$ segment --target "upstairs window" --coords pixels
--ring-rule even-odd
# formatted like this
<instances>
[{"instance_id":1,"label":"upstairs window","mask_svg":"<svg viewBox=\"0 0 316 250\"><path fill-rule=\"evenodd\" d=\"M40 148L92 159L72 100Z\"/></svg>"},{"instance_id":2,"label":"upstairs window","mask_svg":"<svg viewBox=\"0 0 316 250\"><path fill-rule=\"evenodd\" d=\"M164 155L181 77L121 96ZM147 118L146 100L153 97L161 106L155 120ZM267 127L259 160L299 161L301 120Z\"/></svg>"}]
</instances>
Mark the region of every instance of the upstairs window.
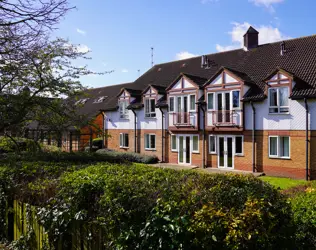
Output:
<instances>
[{"instance_id":1,"label":"upstairs window","mask_svg":"<svg viewBox=\"0 0 316 250\"><path fill-rule=\"evenodd\" d=\"M145 99L145 117L156 117L155 106L155 99Z\"/></svg>"},{"instance_id":2,"label":"upstairs window","mask_svg":"<svg viewBox=\"0 0 316 250\"><path fill-rule=\"evenodd\" d=\"M127 110L128 102L129 101L124 100L123 101L119 101L119 108L120 118L127 119L129 118L128 113L128 108Z\"/></svg>"},{"instance_id":3,"label":"upstairs window","mask_svg":"<svg viewBox=\"0 0 316 250\"><path fill-rule=\"evenodd\" d=\"M195 111L196 109L196 96L194 95L190 95L190 111Z\"/></svg>"},{"instance_id":4,"label":"upstairs window","mask_svg":"<svg viewBox=\"0 0 316 250\"><path fill-rule=\"evenodd\" d=\"M155 150L156 148L156 135L154 134L145 134L145 149L148 150Z\"/></svg>"},{"instance_id":5,"label":"upstairs window","mask_svg":"<svg viewBox=\"0 0 316 250\"><path fill-rule=\"evenodd\" d=\"M214 110L214 93L208 93L208 97L207 102L208 102L207 104L208 110Z\"/></svg>"},{"instance_id":6,"label":"upstairs window","mask_svg":"<svg viewBox=\"0 0 316 250\"><path fill-rule=\"evenodd\" d=\"M169 112L174 112L175 110L175 104L174 106L175 101L174 97L170 97L169 100Z\"/></svg>"},{"instance_id":7,"label":"upstairs window","mask_svg":"<svg viewBox=\"0 0 316 250\"><path fill-rule=\"evenodd\" d=\"M129 137L127 133L120 133L120 148L128 148L129 146Z\"/></svg>"},{"instance_id":8,"label":"upstairs window","mask_svg":"<svg viewBox=\"0 0 316 250\"><path fill-rule=\"evenodd\" d=\"M232 98L233 104L233 108L240 108L240 91L232 91Z\"/></svg>"},{"instance_id":9,"label":"upstairs window","mask_svg":"<svg viewBox=\"0 0 316 250\"><path fill-rule=\"evenodd\" d=\"M288 87L281 87L277 88L270 88L269 91L269 113L288 113L289 111L289 98L288 100L289 92Z\"/></svg>"}]
</instances>

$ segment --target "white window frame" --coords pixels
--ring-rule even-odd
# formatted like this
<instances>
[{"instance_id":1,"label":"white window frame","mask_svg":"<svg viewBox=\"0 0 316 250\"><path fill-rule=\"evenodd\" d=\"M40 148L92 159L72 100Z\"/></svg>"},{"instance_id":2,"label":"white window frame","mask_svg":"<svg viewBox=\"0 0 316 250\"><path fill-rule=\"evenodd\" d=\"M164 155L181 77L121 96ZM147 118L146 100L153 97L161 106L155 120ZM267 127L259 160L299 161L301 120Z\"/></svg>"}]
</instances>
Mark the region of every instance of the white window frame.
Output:
<instances>
[{"instance_id":1,"label":"white window frame","mask_svg":"<svg viewBox=\"0 0 316 250\"><path fill-rule=\"evenodd\" d=\"M268 141L269 145L268 152L269 158L273 158L286 159L290 159L291 155L291 141L290 136L283 136L271 135L270 137L269 135ZM289 139L289 156L282 156L280 155L281 151L280 145L281 145L280 141L281 137L288 137ZM275 155L271 155L270 152L270 146L271 148L270 142L270 138L277 138L277 154Z\"/></svg>"},{"instance_id":2,"label":"white window frame","mask_svg":"<svg viewBox=\"0 0 316 250\"><path fill-rule=\"evenodd\" d=\"M189 96L189 100L188 103L189 101L188 105L189 105L188 109L191 113L191 111L196 111L196 103L195 105L196 101L196 95L194 94L190 94ZM191 96L194 96L195 101L194 104L194 109L191 109Z\"/></svg>"},{"instance_id":3,"label":"white window frame","mask_svg":"<svg viewBox=\"0 0 316 250\"><path fill-rule=\"evenodd\" d=\"M154 98L146 98L144 102L145 108L145 118L156 118L156 107L154 107L155 109L155 110L153 113L151 110L152 106L151 105L151 100L154 100L155 102L154 106L156 105L156 99ZM148 112L146 112L147 100L149 104L148 110L150 111Z\"/></svg>"},{"instance_id":4,"label":"white window frame","mask_svg":"<svg viewBox=\"0 0 316 250\"><path fill-rule=\"evenodd\" d=\"M243 156L244 154L244 136L242 135L236 135L235 138L235 155L239 156ZM241 147L243 148L241 148L242 152L241 153L237 153L236 150L236 140L237 142L236 138L239 137L241 137L242 143Z\"/></svg>"},{"instance_id":5,"label":"white window frame","mask_svg":"<svg viewBox=\"0 0 316 250\"><path fill-rule=\"evenodd\" d=\"M127 134L128 140L128 144L129 142L129 134L127 133L120 133L119 144L120 142L120 148L129 148L129 145L126 146L125 134L126 136ZM121 139L122 136L122 140ZM122 142L122 145L121 143Z\"/></svg>"},{"instance_id":6,"label":"white window frame","mask_svg":"<svg viewBox=\"0 0 316 250\"><path fill-rule=\"evenodd\" d=\"M145 150L149 150L151 151L156 150L156 134L150 133L149 134L145 134L144 141L144 146ZM155 147L153 148L146 147L146 146L150 146L151 144L151 136L155 136ZM146 145L146 137L149 136L149 145Z\"/></svg>"},{"instance_id":7,"label":"white window frame","mask_svg":"<svg viewBox=\"0 0 316 250\"><path fill-rule=\"evenodd\" d=\"M170 147L172 152L178 152L178 142L177 135L172 134L171 137L171 142L169 143L171 143ZM176 140L175 141L175 146L177 147L173 148L173 140L172 139L174 136Z\"/></svg>"},{"instance_id":8,"label":"white window frame","mask_svg":"<svg viewBox=\"0 0 316 250\"><path fill-rule=\"evenodd\" d=\"M209 154L216 154L217 152L217 136L215 135L209 135ZM214 137L215 150L213 151L211 151L211 145L210 140L211 142L211 137Z\"/></svg>"},{"instance_id":9,"label":"white window frame","mask_svg":"<svg viewBox=\"0 0 316 250\"><path fill-rule=\"evenodd\" d=\"M215 109L215 92L209 92L211 93L207 93L207 110L212 111L216 110ZM208 97L209 95L213 95L213 103L212 104L213 108L211 109L209 109L209 98Z\"/></svg>"},{"instance_id":10,"label":"white window frame","mask_svg":"<svg viewBox=\"0 0 316 250\"><path fill-rule=\"evenodd\" d=\"M270 87L268 90L268 96L269 114L288 114L290 113L290 109L289 105L287 106L280 106L280 101L279 97L280 95L279 93L281 88L288 88L288 94L289 92L289 87L287 86L283 86L281 87ZM277 106L270 106L270 91L273 90L277 90ZM280 112L281 107L282 108L287 108L288 110L288 112ZM270 109L276 109L279 111L275 112L271 112ZM289 103L289 100L288 101Z\"/></svg>"},{"instance_id":11,"label":"white window frame","mask_svg":"<svg viewBox=\"0 0 316 250\"><path fill-rule=\"evenodd\" d=\"M127 109L128 103L128 101L126 100L119 100L119 115L120 119L129 119L129 110Z\"/></svg>"},{"instance_id":12,"label":"white window frame","mask_svg":"<svg viewBox=\"0 0 316 250\"><path fill-rule=\"evenodd\" d=\"M192 153L199 153L199 135L193 135L191 136L192 140ZM198 141L197 148L198 146L197 150L194 150L194 146L193 148L194 144L193 141L193 137L197 137L198 139Z\"/></svg>"},{"instance_id":13,"label":"white window frame","mask_svg":"<svg viewBox=\"0 0 316 250\"><path fill-rule=\"evenodd\" d=\"M175 98L176 100L175 96L170 96L172 97L169 97L169 112L175 112ZM170 109L171 107L170 102L171 104L171 98L173 101L172 100L173 104L173 110Z\"/></svg>"},{"instance_id":14,"label":"white window frame","mask_svg":"<svg viewBox=\"0 0 316 250\"><path fill-rule=\"evenodd\" d=\"M241 97L241 95L240 97L241 91L239 90L232 90L230 96L231 94L231 110L237 110L241 108L241 100L240 102ZM235 92L239 92L239 98L238 107L234 107L233 98L233 93Z\"/></svg>"}]
</instances>

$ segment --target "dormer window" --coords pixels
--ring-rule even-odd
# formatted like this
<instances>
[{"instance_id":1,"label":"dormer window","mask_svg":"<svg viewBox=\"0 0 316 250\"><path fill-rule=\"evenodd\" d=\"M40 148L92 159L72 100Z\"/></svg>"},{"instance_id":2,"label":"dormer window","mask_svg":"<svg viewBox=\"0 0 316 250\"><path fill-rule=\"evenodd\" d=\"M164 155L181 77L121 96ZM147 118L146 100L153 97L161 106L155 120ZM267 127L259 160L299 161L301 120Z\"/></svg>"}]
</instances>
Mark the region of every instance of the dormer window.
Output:
<instances>
[{"instance_id":1,"label":"dormer window","mask_svg":"<svg viewBox=\"0 0 316 250\"><path fill-rule=\"evenodd\" d=\"M88 100L88 98L84 98L86 99L81 99L76 102L75 105L84 105Z\"/></svg>"},{"instance_id":2,"label":"dormer window","mask_svg":"<svg viewBox=\"0 0 316 250\"><path fill-rule=\"evenodd\" d=\"M149 117L148 118L152 117L156 117L155 106L155 99L145 99L145 117Z\"/></svg>"},{"instance_id":3,"label":"dormer window","mask_svg":"<svg viewBox=\"0 0 316 250\"><path fill-rule=\"evenodd\" d=\"M120 100L119 103L119 110L120 118L124 119L128 119L129 118L128 111L127 106L128 108L128 101L126 100Z\"/></svg>"},{"instance_id":4,"label":"dormer window","mask_svg":"<svg viewBox=\"0 0 316 250\"><path fill-rule=\"evenodd\" d=\"M289 95L289 91L288 87L280 87L276 88L269 88L269 113L288 113L289 111L289 98L288 100Z\"/></svg>"},{"instance_id":5,"label":"dormer window","mask_svg":"<svg viewBox=\"0 0 316 250\"><path fill-rule=\"evenodd\" d=\"M98 97L98 98L94 100L94 103L101 103L108 97L106 96L100 96L102 97Z\"/></svg>"}]
</instances>

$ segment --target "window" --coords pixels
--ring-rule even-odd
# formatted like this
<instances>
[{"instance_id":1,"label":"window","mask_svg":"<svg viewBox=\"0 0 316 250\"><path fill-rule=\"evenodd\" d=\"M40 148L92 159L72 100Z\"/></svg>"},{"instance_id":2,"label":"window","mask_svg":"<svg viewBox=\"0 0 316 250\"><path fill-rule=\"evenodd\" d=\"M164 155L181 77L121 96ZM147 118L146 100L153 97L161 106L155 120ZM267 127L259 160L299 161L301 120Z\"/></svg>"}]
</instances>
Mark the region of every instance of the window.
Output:
<instances>
[{"instance_id":1,"label":"window","mask_svg":"<svg viewBox=\"0 0 316 250\"><path fill-rule=\"evenodd\" d=\"M235 139L235 154L238 155L243 155L243 136L236 136Z\"/></svg>"},{"instance_id":2,"label":"window","mask_svg":"<svg viewBox=\"0 0 316 250\"><path fill-rule=\"evenodd\" d=\"M95 99L93 103L101 103L108 97L106 96L100 96L102 97L97 97L99 98Z\"/></svg>"},{"instance_id":3,"label":"window","mask_svg":"<svg viewBox=\"0 0 316 250\"><path fill-rule=\"evenodd\" d=\"M128 101L124 100L125 101L119 101L119 108L120 118L128 119L128 112L127 108L128 104Z\"/></svg>"},{"instance_id":4,"label":"window","mask_svg":"<svg viewBox=\"0 0 316 250\"><path fill-rule=\"evenodd\" d=\"M196 109L196 103L195 105L196 101L196 97L195 99L196 96L194 95L190 95L190 109L191 111L195 111Z\"/></svg>"},{"instance_id":5,"label":"window","mask_svg":"<svg viewBox=\"0 0 316 250\"><path fill-rule=\"evenodd\" d=\"M174 112L175 111L174 108L174 97L170 97L169 100L169 110L170 112Z\"/></svg>"},{"instance_id":6,"label":"window","mask_svg":"<svg viewBox=\"0 0 316 250\"><path fill-rule=\"evenodd\" d=\"M278 88L270 88L269 91L269 113L288 113L289 111L289 99L288 101L289 92L288 87L282 87Z\"/></svg>"},{"instance_id":7,"label":"window","mask_svg":"<svg viewBox=\"0 0 316 250\"><path fill-rule=\"evenodd\" d=\"M177 139L176 135L171 135L171 150L173 151L177 151Z\"/></svg>"},{"instance_id":8,"label":"window","mask_svg":"<svg viewBox=\"0 0 316 250\"><path fill-rule=\"evenodd\" d=\"M155 99L145 99L145 117L156 117L155 106Z\"/></svg>"},{"instance_id":9,"label":"window","mask_svg":"<svg viewBox=\"0 0 316 250\"><path fill-rule=\"evenodd\" d=\"M240 108L240 91L232 91L232 97L233 101L232 99L233 103L233 108Z\"/></svg>"},{"instance_id":10,"label":"window","mask_svg":"<svg viewBox=\"0 0 316 250\"><path fill-rule=\"evenodd\" d=\"M213 110L214 108L214 93L208 93L208 110Z\"/></svg>"},{"instance_id":11,"label":"window","mask_svg":"<svg viewBox=\"0 0 316 250\"><path fill-rule=\"evenodd\" d=\"M213 154L216 153L216 136L212 135L210 135L209 138L209 153Z\"/></svg>"},{"instance_id":12,"label":"window","mask_svg":"<svg viewBox=\"0 0 316 250\"><path fill-rule=\"evenodd\" d=\"M282 158L289 158L290 156L290 137L288 136L270 136L269 139L269 157Z\"/></svg>"},{"instance_id":13,"label":"window","mask_svg":"<svg viewBox=\"0 0 316 250\"><path fill-rule=\"evenodd\" d=\"M145 134L145 149L149 150L153 150L156 149L156 135L154 134Z\"/></svg>"},{"instance_id":14,"label":"window","mask_svg":"<svg viewBox=\"0 0 316 250\"><path fill-rule=\"evenodd\" d=\"M192 138L193 144L192 148L192 152L198 153L199 151L199 136L197 135L193 135Z\"/></svg>"},{"instance_id":15,"label":"window","mask_svg":"<svg viewBox=\"0 0 316 250\"><path fill-rule=\"evenodd\" d=\"M120 148L128 148L129 146L129 138L127 133L120 133Z\"/></svg>"}]
</instances>

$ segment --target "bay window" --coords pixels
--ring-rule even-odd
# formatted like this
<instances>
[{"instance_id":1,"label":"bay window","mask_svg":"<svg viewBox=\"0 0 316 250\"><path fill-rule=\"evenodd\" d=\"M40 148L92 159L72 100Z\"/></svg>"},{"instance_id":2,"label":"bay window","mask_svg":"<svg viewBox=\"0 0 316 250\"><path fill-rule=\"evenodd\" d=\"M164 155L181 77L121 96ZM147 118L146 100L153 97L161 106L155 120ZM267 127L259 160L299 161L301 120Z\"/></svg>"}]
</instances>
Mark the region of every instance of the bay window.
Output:
<instances>
[{"instance_id":1,"label":"bay window","mask_svg":"<svg viewBox=\"0 0 316 250\"><path fill-rule=\"evenodd\" d=\"M233 108L240 108L240 91L232 91L232 96Z\"/></svg>"},{"instance_id":2,"label":"bay window","mask_svg":"<svg viewBox=\"0 0 316 250\"><path fill-rule=\"evenodd\" d=\"M288 113L289 111L289 101L288 97L289 95L289 91L288 87L280 87L278 88L270 88L269 91L269 113Z\"/></svg>"},{"instance_id":3,"label":"bay window","mask_svg":"<svg viewBox=\"0 0 316 250\"><path fill-rule=\"evenodd\" d=\"M145 99L145 117L156 117L155 106L155 99Z\"/></svg>"},{"instance_id":4,"label":"bay window","mask_svg":"<svg viewBox=\"0 0 316 250\"><path fill-rule=\"evenodd\" d=\"M288 136L269 136L269 157L274 158L290 158L290 137Z\"/></svg>"}]
</instances>

